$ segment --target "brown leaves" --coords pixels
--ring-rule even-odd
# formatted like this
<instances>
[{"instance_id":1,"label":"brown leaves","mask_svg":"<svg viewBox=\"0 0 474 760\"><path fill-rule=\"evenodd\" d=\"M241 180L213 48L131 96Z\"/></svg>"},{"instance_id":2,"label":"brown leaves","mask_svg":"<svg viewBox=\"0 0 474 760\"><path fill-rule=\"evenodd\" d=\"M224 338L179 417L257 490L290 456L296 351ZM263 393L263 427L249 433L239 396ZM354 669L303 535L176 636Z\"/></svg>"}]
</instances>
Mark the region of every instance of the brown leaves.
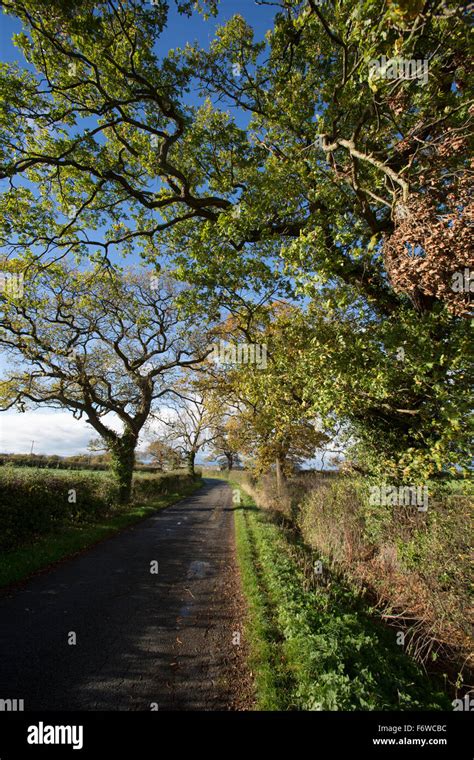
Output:
<instances>
[{"instance_id":1,"label":"brown leaves","mask_svg":"<svg viewBox=\"0 0 474 760\"><path fill-rule=\"evenodd\" d=\"M448 174L444 169L446 159L465 148L463 139L447 133L444 140L433 149L433 161L431 170L423 177L424 185L419 193L410 197L406 204L399 203L394 210L395 231L385 238L384 249L385 266L395 291L407 293L417 305L432 299L442 301L450 312L457 316L468 317L472 315L472 294L474 290L474 270L472 282L470 278L470 268L474 269L473 231L474 227L474 201L471 188L471 172L467 167Z\"/></svg>"}]
</instances>

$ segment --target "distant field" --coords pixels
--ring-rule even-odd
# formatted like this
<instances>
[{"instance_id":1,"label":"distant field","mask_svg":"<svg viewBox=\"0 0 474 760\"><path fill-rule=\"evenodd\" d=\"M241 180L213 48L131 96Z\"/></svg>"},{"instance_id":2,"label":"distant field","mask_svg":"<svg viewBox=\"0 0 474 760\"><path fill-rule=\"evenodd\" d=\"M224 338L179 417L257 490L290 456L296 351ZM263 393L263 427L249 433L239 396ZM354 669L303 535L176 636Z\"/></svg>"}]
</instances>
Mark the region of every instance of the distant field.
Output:
<instances>
[{"instance_id":1,"label":"distant field","mask_svg":"<svg viewBox=\"0 0 474 760\"><path fill-rule=\"evenodd\" d=\"M10 466L31 469L53 469L56 471L85 471L110 472L110 462L105 461L95 461L94 456L89 459L81 460L73 458L57 458L40 455L26 455L0 454L0 467L5 466ZM147 472L151 474L160 474L160 470L152 464L143 464L140 462L136 462L134 470L138 472Z\"/></svg>"},{"instance_id":2,"label":"distant field","mask_svg":"<svg viewBox=\"0 0 474 760\"><path fill-rule=\"evenodd\" d=\"M99 470L92 467L66 467L56 468L55 466L47 467L42 466L40 467L6 464L0 466L0 476L5 469L5 471L23 474L27 477L31 474L41 475L54 473L55 476L60 476L68 477L72 474L87 474L91 476L103 477L111 474L109 468ZM152 471L139 469L134 471L134 478L161 478L170 476L187 474L187 470L184 468L178 470L162 471L156 470Z\"/></svg>"}]
</instances>

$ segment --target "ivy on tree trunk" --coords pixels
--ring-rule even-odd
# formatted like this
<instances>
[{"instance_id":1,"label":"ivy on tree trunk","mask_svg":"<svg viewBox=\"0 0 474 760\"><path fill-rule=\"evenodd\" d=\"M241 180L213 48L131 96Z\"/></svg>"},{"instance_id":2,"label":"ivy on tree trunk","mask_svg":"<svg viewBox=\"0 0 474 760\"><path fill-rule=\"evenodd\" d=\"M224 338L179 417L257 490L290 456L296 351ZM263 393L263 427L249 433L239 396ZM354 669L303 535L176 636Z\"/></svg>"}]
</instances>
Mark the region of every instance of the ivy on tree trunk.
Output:
<instances>
[{"instance_id":1,"label":"ivy on tree trunk","mask_svg":"<svg viewBox=\"0 0 474 760\"><path fill-rule=\"evenodd\" d=\"M120 504L127 504L131 501L133 475L135 460L135 449L137 441L136 437L130 434L125 434L110 445L110 450L112 462L112 472L118 488L118 498Z\"/></svg>"},{"instance_id":2,"label":"ivy on tree trunk","mask_svg":"<svg viewBox=\"0 0 474 760\"><path fill-rule=\"evenodd\" d=\"M196 452L194 451L190 451L187 455L187 465L189 474L193 476L195 475L195 460Z\"/></svg>"}]
</instances>

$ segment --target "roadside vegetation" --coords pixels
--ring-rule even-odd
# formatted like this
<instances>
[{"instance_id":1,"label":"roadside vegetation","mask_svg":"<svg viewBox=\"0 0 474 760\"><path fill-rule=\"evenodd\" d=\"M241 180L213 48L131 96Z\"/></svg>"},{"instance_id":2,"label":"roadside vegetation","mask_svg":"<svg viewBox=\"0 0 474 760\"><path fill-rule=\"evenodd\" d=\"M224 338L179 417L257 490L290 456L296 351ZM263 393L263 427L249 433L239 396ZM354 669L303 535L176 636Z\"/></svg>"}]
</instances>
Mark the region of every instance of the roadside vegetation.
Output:
<instances>
[{"instance_id":1,"label":"roadside vegetation","mask_svg":"<svg viewBox=\"0 0 474 760\"><path fill-rule=\"evenodd\" d=\"M371 604L360 592L346 583L343 578L327 568L325 558L304 546L277 513L258 508L248 494L242 492L241 501L235 509L237 549L249 612L246 633L251 651L251 666L254 670L259 708L265 710L450 710L450 703L441 678L437 683L429 678L418 664L397 644L396 632L386 627L377 617ZM324 571L317 572L320 562Z\"/></svg>"}]
</instances>

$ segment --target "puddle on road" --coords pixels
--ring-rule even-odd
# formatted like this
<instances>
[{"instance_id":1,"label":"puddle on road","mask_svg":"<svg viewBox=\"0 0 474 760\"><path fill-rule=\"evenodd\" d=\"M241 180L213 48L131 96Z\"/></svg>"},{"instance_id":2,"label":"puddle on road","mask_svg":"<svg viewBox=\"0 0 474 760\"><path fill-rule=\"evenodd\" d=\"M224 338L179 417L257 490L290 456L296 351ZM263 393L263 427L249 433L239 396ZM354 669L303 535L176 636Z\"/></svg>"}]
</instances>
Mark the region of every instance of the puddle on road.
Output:
<instances>
[{"instance_id":1,"label":"puddle on road","mask_svg":"<svg viewBox=\"0 0 474 760\"><path fill-rule=\"evenodd\" d=\"M190 565L188 571L187 578L203 578L207 575L210 568L210 563L202 561L193 561Z\"/></svg>"}]
</instances>

